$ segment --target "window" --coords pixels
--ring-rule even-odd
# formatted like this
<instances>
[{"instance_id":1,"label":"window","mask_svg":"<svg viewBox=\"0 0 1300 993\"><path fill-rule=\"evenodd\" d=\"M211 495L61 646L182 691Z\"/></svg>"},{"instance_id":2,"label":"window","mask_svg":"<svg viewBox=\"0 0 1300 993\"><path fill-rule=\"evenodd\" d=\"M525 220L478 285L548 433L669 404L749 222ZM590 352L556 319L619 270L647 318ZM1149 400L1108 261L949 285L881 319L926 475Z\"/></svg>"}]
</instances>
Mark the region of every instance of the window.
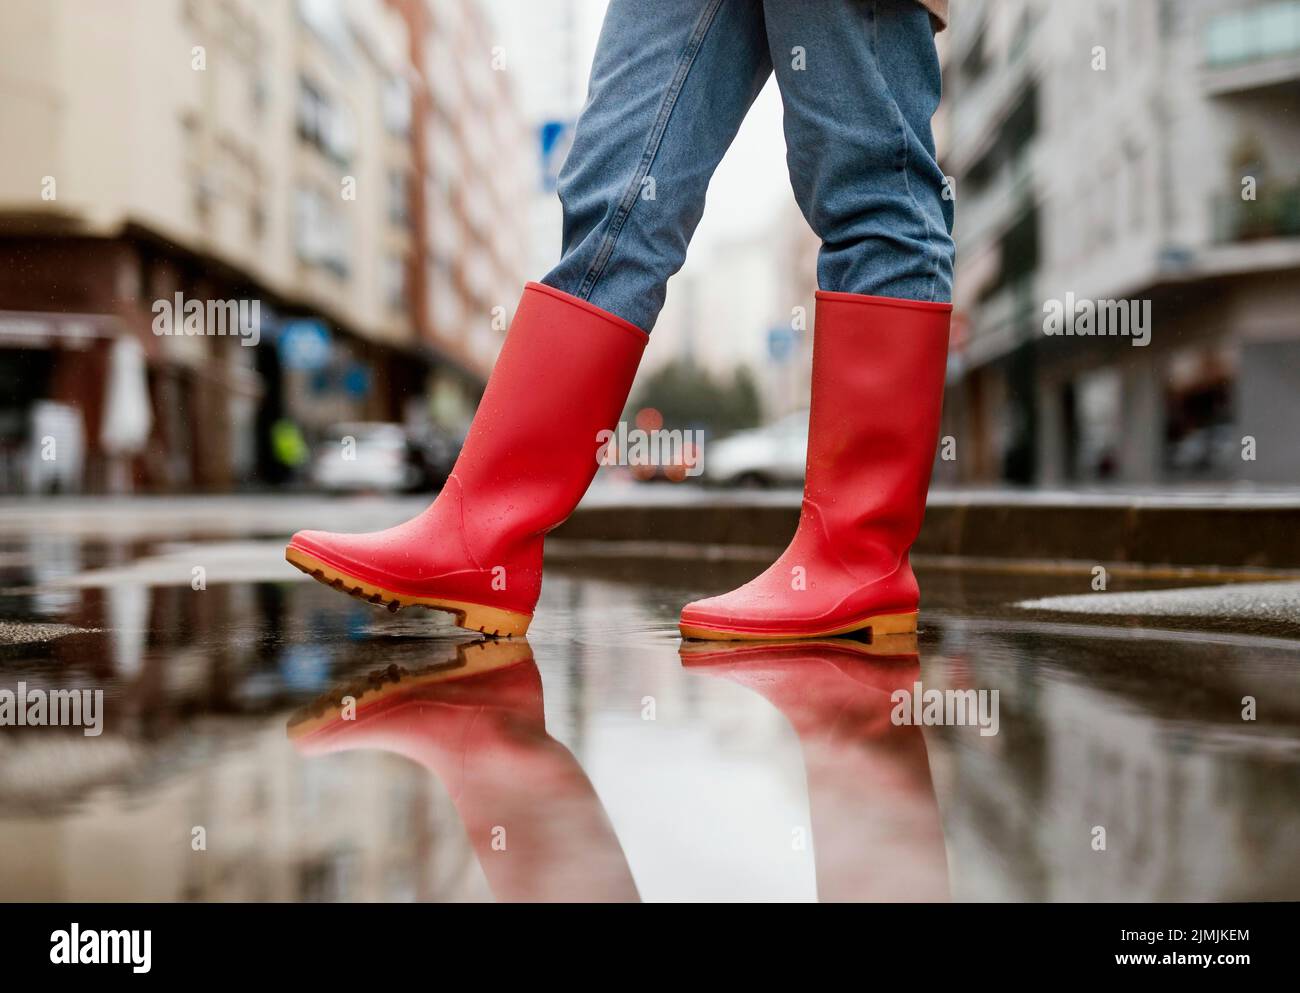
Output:
<instances>
[{"instance_id":1,"label":"window","mask_svg":"<svg viewBox=\"0 0 1300 993\"><path fill-rule=\"evenodd\" d=\"M393 76L386 81L381 94L381 115L385 125L390 133L400 136L409 135L411 120L411 96L410 89L405 79L399 76Z\"/></svg>"},{"instance_id":2,"label":"window","mask_svg":"<svg viewBox=\"0 0 1300 993\"><path fill-rule=\"evenodd\" d=\"M405 311L407 303L407 286L405 258L390 254L383 257L381 262L380 279L385 305L390 311Z\"/></svg>"},{"instance_id":3,"label":"window","mask_svg":"<svg viewBox=\"0 0 1300 993\"><path fill-rule=\"evenodd\" d=\"M299 18L323 43L339 57L345 59L351 58L353 48L350 29L340 0L298 0L297 7Z\"/></svg>"},{"instance_id":4,"label":"window","mask_svg":"<svg viewBox=\"0 0 1300 993\"><path fill-rule=\"evenodd\" d=\"M259 202L254 201L250 206L248 216L249 235L251 240L257 242L262 241L266 233L266 214Z\"/></svg>"},{"instance_id":5,"label":"window","mask_svg":"<svg viewBox=\"0 0 1300 993\"><path fill-rule=\"evenodd\" d=\"M1218 67L1289 55L1300 51L1300 0L1286 0L1219 16L1207 24L1203 40L1204 57L1210 66Z\"/></svg>"},{"instance_id":6,"label":"window","mask_svg":"<svg viewBox=\"0 0 1300 993\"><path fill-rule=\"evenodd\" d=\"M341 277L346 277L349 271L348 247L350 243L350 235L346 218L341 210L318 190L301 186L295 193L295 245L298 256L305 263L321 266Z\"/></svg>"},{"instance_id":7,"label":"window","mask_svg":"<svg viewBox=\"0 0 1300 993\"><path fill-rule=\"evenodd\" d=\"M265 113L269 104L270 86L263 67L259 65L257 69L255 78L252 84L250 96L254 115L259 123L264 119Z\"/></svg>"},{"instance_id":8,"label":"window","mask_svg":"<svg viewBox=\"0 0 1300 993\"><path fill-rule=\"evenodd\" d=\"M345 107L334 102L307 78L300 76L296 116L299 135L307 142L322 151L339 164L345 164L350 161L354 145L354 130L350 114Z\"/></svg>"},{"instance_id":9,"label":"window","mask_svg":"<svg viewBox=\"0 0 1300 993\"><path fill-rule=\"evenodd\" d=\"M401 170L390 170L386 173L388 214L389 219L394 225L406 226L409 222L409 182L407 174Z\"/></svg>"},{"instance_id":10,"label":"window","mask_svg":"<svg viewBox=\"0 0 1300 993\"><path fill-rule=\"evenodd\" d=\"M960 65L960 73L964 80L973 85L981 79L990 67L990 62L987 51L987 34L982 27L979 34Z\"/></svg>"},{"instance_id":11,"label":"window","mask_svg":"<svg viewBox=\"0 0 1300 993\"><path fill-rule=\"evenodd\" d=\"M1127 167L1128 177L1129 221L1131 230L1140 232L1146 224L1146 205L1145 176L1146 160L1144 151L1138 147L1129 150Z\"/></svg>"},{"instance_id":12,"label":"window","mask_svg":"<svg viewBox=\"0 0 1300 993\"><path fill-rule=\"evenodd\" d=\"M310 142L317 143L323 128L323 120L326 114L326 103L323 95L306 77L300 77L299 82L296 115L299 135Z\"/></svg>"}]
</instances>

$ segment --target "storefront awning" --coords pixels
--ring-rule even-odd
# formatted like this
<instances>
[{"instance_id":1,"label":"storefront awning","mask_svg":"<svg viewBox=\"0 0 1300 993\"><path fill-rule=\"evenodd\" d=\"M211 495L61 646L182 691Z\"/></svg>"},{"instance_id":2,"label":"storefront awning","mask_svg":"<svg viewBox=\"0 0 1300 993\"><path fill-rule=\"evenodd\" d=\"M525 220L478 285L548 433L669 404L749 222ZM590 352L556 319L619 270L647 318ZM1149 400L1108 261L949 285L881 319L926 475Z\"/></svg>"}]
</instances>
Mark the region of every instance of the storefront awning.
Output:
<instances>
[{"instance_id":1,"label":"storefront awning","mask_svg":"<svg viewBox=\"0 0 1300 993\"><path fill-rule=\"evenodd\" d=\"M84 350L98 340L116 338L121 332L121 325L117 318L109 315L0 310L0 348L30 348L34 349L63 348L74 350Z\"/></svg>"}]
</instances>

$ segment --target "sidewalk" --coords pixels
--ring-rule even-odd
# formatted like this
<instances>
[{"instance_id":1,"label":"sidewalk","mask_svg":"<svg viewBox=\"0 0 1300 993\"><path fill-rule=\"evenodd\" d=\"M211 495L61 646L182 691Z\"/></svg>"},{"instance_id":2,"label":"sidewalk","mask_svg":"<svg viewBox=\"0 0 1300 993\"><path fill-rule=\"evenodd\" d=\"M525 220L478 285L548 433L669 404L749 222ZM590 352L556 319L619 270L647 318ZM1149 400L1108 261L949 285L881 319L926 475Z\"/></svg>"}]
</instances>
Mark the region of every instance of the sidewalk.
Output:
<instances>
[{"instance_id":1,"label":"sidewalk","mask_svg":"<svg viewBox=\"0 0 1300 993\"><path fill-rule=\"evenodd\" d=\"M942 563L1024 563L1032 562L1121 565L1286 574L1300 569L1300 490L1179 490L1089 491L948 490L931 492L925 523L914 551L919 559ZM158 538L285 537L300 527L358 531L384 528L412 516L427 504L429 496L331 498L313 494L115 498L87 497L0 500L0 537L38 532L120 540ZM702 545L725 551L780 549L792 535L798 520L800 491L714 492L692 486L619 484L601 481L553 536L558 542L609 545L612 541L680 554Z\"/></svg>"}]
</instances>

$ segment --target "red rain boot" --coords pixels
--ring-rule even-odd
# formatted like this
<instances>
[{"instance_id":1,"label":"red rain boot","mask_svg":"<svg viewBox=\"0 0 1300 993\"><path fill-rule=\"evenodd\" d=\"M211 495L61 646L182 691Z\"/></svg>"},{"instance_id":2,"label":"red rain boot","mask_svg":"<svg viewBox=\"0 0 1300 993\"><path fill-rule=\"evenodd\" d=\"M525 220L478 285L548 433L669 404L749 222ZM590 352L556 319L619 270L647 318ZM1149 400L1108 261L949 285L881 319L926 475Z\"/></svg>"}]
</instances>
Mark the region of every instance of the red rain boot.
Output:
<instances>
[{"instance_id":1,"label":"red rain boot","mask_svg":"<svg viewBox=\"0 0 1300 993\"><path fill-rule=\"evenodd\" d=\"M851 639L745 642L682 642L681 663L694 670L729 679L762 695L784 715L798 735L805 764L819 900L825 902L898 901L937 901L950 899L944 835L922 729L915 725L897 726L893 721L895 691L912 689L920 671L915 635L896 635L867 645Z\"/></svg>"},{"instance_id":2,"label":"red rain boot","mask_svg":"<svg viewBox=\"0 0 1300 993\"><path fill-rule=\"evenodd\" d=\"M393 752L426 765L429 753L456 752L458 757L448 763L447 788L453 798L461 794L464 763L458 754L471 732L502 727L538 729L544 724L542 684L527 638L516 640L487 640L458 645L449 657L411 671L395 664L340 683L289 718L286 733L299 751L309 757L365 747Z\"/></svg>"},{"instance_id":3,"label":"red rain boot","mask_svg":"<svg viewBox=\"0 0 1300 993\"><path fill-rule=\"evenodd\" d=\"M526 639L483 641L457 647L455 657L413 672L394 665L361 679L341 684L290 719L287 733L298 753L310 757L367 749L396 753L422 766L441 782L453 803L492 891L500 901L635 901L639 897L619 841L587 776L568 749L546 733L541 677Z\"/></svg>"},{"instance_id":4,"label":"red rain boot","mask_svg":"<svg viewBox=\"0 0 1300 993\"><path fill-rule=\"evenodd\" d=\"M598 465L599 433L614 427L626 401L647 335L630 323L552 287L528 283L463 448L446 485L431 506L415 519L383 531L357 535L305 530L294 535L286 550L286 560L325 584L392 609L414 604L454 613L458 625L491 635L524 635L540 593L544 535L568 517L592 481Z\"/></svg>"},{"instance_id":5,"label":"red rain boot","mask_svg":"<svg viewBox=\"0 0 1300 993\"><path fill-rule=\"evenodd\" d=\"M820 637L869 630L872 637L916 631L919 590L907 556L921 526L939 426L951 305L842 293L818 292L814 343L811 414L804 495L798 529L786 551L768 570L736 591L688 604L681 613L680 630L683 637L716 640L761 640Z\"/></svg>"}]
</instances>

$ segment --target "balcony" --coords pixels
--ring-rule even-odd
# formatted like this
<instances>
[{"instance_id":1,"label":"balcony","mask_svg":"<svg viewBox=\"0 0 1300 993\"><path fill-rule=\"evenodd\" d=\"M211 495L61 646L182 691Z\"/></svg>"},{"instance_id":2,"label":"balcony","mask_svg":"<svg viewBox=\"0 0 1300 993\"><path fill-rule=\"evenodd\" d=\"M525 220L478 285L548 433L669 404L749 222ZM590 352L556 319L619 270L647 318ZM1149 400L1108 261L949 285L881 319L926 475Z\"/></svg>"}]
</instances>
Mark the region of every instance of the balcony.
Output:
<instances>
[{"instance_id":1,"label":"balcony","mask_svg":"<svg viewBox=\"0 0 1300 993\"><path fill-rule=\"evenodd\" d=\"M1300 80L1300 0L1286 0L1218 16L1206 22L1202 39L1202 78L1205 91L1211 95L1220 96L1265 90Z\"/></svg>"},{"instance_id":2,"label":"balcony","mask_svg":"<svg viewBox=\"0 0 1300 993\"><path fill-rule=\"evenodd\" d=\"M976 168L980 162L990 156L999 161L1006 161L1018 155L1025 144L1031 141L1038 131L1038 85L1029 61L1024 59L991 75L987 73L973 89L953 96L950 102L949 130L944 159L945 168L959 177Z\"/></svg>"},{"instance_id":3,"label":"balcony","mask_svg":"<svg viewBox=\"0 0 1300 993\"><path fill-rule=\"evenodd\" d=\"M1235 196L1215 199L1213 207L1214 239L1217 244L1233 244L1279 238L1300 238L1300 180L1290 186L1261 194L1257 200L1247 201Z\"/></svg>"},{"instance_id":4,"label":"balcony","mask_svg":"<svg viewBox=\"0 0 1300 993\"><path fill-rule=\"evenodd\" d=\"M1002 167L994 180L977 194L965 196L958 190L957 224L954 232L960 253L973 251L1002 235L1037 199L1035 179L1039 165L1038 145L1031 142L1022 147L1012 160Z\"/></svg>"},{"instance_id":5,"label":"balcony","mask_svg":"<svg viewBox=\"0 0 1300 993\"><path fill-rule=\"evenodd\" d=\"M1008 353L1031 336L1040 311L1034 291L1034 278L1032 274L1026 274L1001 289L972 308L970 334L966 348L965 359L969 367L979 366Z\"/></svg>"}]
</instances>

